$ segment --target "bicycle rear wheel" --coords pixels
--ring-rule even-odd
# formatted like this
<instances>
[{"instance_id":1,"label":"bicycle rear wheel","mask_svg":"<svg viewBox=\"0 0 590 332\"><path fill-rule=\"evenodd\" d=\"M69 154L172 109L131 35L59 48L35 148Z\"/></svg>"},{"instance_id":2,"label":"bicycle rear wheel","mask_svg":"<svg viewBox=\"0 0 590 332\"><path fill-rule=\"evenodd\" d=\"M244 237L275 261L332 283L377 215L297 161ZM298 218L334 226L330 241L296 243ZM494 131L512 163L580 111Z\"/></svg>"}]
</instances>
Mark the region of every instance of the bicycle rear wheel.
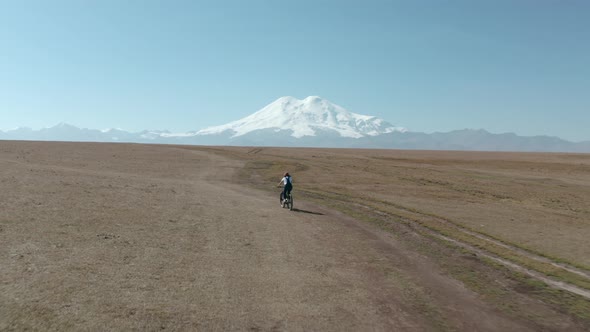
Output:
<instances>
[{"instance_id":1,"label":"bicycle rear wheel","mask_svg":"<svg viewBox=\"0 0 590 332\"><path fill-rule=\"evenodd\" d=\"M289 202L288 204L289 210L291 210L292 212L293 208L293 195L291 194L289 198Z\"/></svg>"}]
</instances>

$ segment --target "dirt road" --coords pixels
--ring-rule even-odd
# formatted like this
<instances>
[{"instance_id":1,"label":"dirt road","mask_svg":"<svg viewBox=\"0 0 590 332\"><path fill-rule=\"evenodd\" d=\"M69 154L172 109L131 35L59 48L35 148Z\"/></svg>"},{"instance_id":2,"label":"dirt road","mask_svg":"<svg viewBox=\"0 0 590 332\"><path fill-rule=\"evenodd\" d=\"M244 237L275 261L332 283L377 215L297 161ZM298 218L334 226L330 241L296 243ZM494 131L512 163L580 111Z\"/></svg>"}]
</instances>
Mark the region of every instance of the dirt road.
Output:
<instances>
[{"instance_id":1,"label":"dirt road","mask_svg":"<svg viewBox=\"0 0 590 332\"><path fill-rule=\"evenodd\" d=\"M508 316L484 303L478 295L439 271L429 259L409 250L384 231L331 210L297 200L297 188L294 192L296 211L281 210L276 196L235 184L235 176L243 163L196 148L118 144L0 142L0 205L0 330L285 330L468 331L534 331L538 326ZM575 330L571 322L562 319L557 327Z\"/></svg>"}]
</instances>

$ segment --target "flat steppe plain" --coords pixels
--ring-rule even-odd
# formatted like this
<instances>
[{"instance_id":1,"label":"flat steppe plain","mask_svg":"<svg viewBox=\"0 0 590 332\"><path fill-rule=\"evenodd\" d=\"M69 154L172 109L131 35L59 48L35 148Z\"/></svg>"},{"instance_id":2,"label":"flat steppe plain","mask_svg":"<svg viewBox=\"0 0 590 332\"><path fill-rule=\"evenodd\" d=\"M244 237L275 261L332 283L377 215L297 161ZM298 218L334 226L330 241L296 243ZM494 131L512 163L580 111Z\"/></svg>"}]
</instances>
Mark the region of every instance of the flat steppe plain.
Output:
<instances>
[{"instance_id":1,"label":"flat steppe plain","mask_svg":"<svg viewBox=\"0 0 590 332\"><path fill-rule=\"evenodd\" d=\"M489 331L590 330L589 272L590 252L590 155L323 149L208 147L160 145L0 141L0 330L268 330ZM294 176L295 211L280 209L276 184L285 170Z\"/></svg>"}]
</instances>

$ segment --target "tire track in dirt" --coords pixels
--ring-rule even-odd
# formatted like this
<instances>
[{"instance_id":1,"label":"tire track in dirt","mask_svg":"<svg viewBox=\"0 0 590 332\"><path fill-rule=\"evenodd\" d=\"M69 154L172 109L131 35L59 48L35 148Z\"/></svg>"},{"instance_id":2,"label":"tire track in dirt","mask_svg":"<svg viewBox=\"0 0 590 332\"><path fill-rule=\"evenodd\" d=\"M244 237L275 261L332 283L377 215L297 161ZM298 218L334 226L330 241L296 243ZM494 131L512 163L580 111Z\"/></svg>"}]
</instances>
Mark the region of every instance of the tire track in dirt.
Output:
<instances>
[{"instance_id":1,"label":"tire track in dirt","mask_svg":"<svg viewBox=\"0 0 590 332\"><path fill-rule=\"evenodd\" d=\"M517 263L486 251L469 244L442 234L428 227L421 225L414 220L380 210L375 206L364 204L352 199L351 203L359 207L373 212L386 217L397 218L404 222L409 223L427 233L488 258L514 270L524 273L553 287L573 293L582 296L587 299L590 299L590 290L562 281L553 279L539 272ZM427 214L421 213L411 209L385 202L377 202L406 212L417 215L422 218L429 218L434 219L438 222L449 226L461 232L512 251L533 260L539 261L575 274L586 279L590 280L590 272L586 270L575 267L568 264L554 261L550 259L514 246L508 244L483 234L468 230L448 220ZM329 193L333 195L339 195L336 193Z\"/></svg>"},{"instance_id":2,"label":"tire track in dirt","mask_svg":"<svg viewBox=\"0 0 590 332\"><path fill-rule=\"evenodd\" d=\"M541 262L550 264L553 266L578 275L590 280L590 271L562 262L557 262L549 258L504 242L496 239L485 234L473 231L470 230L446 219L436 216L416 211L416 210L382 202L378 203L386 204L409 213L420 215L422 217L434 219L438 222L449 226L462 233L470 235L479 239L510 250L523 255L531 259Z\"/></svg>"},{"instance_id":3,"label":"tire track in dirt","mask_svg":"<svg viewBox=\"0 0 590 332\"><path fill-rule=\"evenodd\" d=\"M414 211L413 210L404 208L403 210L413 213L417 213L425 217L436 219L439 222L447 225L461 232L475 237L482 240L510 250L525 256L528 258L541 262L550 264L553 266L578 275L590 280L590 271L585 269L579 268L563 262L557 262L551 259L515 246L496 239L485 234L473 231L459 225L446 219L435 216Z\"/></svg>"},{"instance_id":4,"label":"tire track in dirt","mask_svg":"<svg viewBox=\"0 0 590 332\"><path fill-rule=\"evenodd\" d=\"M369 292L372 304L364 303L370 307L378 303L379 316L372 316L376 323L404 329L419 329L453 330L462 325L461 330L494 330L500 326L506 329L516 328L513 322L493 312L472 293L468 291L455 281L441 275L432 275L436 268L400 246L392 243L392 239L363 223L330 210L320 209L303 202L297 204L305 211L314 213L295 213L280 209L276 202L275 197L224 181L243 166L242 162L199 151L193 151L207 159L211 166L199 174L200 186L210 185L239 194L244 198L270 200L270 210L259 211L265 215L280 218L273 227L283 227L281 220L287 222L289 238L276 234L267 242L289 244L291 249L301 253L295 256L291 253L284 259L299 266L299 273L309 273L309 267L318 274L320 280L308 279L308 286L323 295L325 300L337 295L334 291L352 288L352 300L364 292ZM330 279L329 293L315 285L319 280L321 285ZM418 311L430 317L422 322L415 317ZM232 214L230 205L225 208L228 216ZM279 268L285 262L274 262ZM526 330L526 326L520 325L517 329ZM248 210L257 205L250 203ZM392 315L385 318L384 313Z\"/></svg>"}]
</instances>

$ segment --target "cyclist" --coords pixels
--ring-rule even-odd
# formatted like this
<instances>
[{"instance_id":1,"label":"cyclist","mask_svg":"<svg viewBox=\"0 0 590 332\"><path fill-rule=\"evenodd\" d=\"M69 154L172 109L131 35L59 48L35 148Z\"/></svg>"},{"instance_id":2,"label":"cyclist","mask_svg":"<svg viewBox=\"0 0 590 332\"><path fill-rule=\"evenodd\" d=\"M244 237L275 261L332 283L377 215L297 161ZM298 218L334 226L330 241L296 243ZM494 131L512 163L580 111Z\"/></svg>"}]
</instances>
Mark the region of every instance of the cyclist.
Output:
<instances>
[{"instance_id":1,"label":"cyclist","mask_svg":"<svg viewBox=\"0 0 590 332\"><path fill-rule=\"evenodd\" d=\"M283 190L280 197L280 203L282 204L284 198L288 196L292 190L293 186L292 185L293 181L291 176L290 176L288 172L286 172L283 177L278 184L279 188L282 183L283 185Z\"/></svg>"}]
</instances>

